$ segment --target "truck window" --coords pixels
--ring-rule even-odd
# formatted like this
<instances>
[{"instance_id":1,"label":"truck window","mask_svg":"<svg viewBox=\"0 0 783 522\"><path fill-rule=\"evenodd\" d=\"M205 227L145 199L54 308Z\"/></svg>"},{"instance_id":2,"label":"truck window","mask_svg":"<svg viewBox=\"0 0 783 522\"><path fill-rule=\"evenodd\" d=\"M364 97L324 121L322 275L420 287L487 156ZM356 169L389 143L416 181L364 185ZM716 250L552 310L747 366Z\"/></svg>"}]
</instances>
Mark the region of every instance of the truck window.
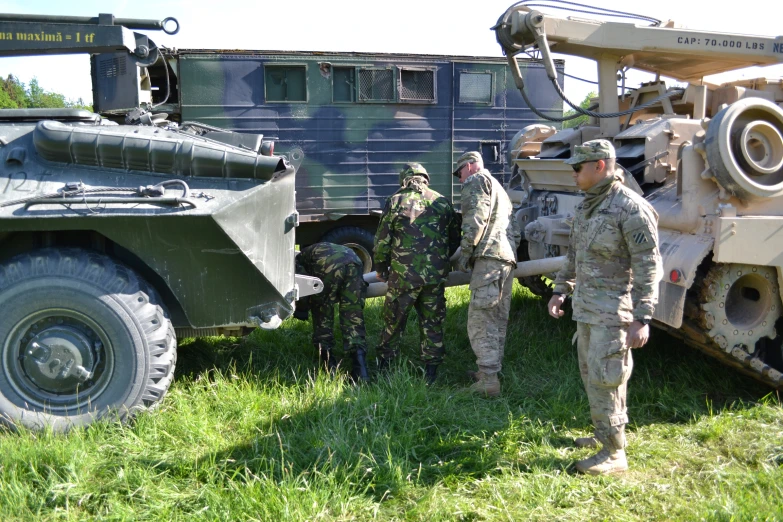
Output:
<instances>
[{"instance_id":1,"label":"truck window","mask_svg":"<svg viewBox=\"0 0 783 522\"><path fill-rule=\"evenodd\" d=\"M290 66L292 65L265 65L265 98L267 102L307 102L306 66L302 65Z\"/></svg>"},{"instance_id":2,"label":"truck window","mask_svg":"<svg viewBox=\"0 0 783 522\"><path fill-rule=\"evenodd\" d=\"M400 68L400 80L399 95L400 101L419 102L428 102L432 103L436 102L435 75L433 69L411 68Z\"/></svg>"},{"instance_id":3,"label":"truck window","mask_svg":"<svg viewBox=\"0 0 783 522\"><path fill-rule=\"evenodd\" d=\"M459 103L478 103L491 105L493 101L493 73L481 72L461 71L459 79Z\"/></svg>"},{"instance_id":4,"label":"truck window","mask_svg":"<svg viewBox=\"0 0 783 522\"><path fill-rule=\"evenodd\" d=\"M356 71L355 67L334 67L332 79L333 83L333 96L332 98L334 102L352 102L356 101Z\"/></svg>"},{"instance_id":5,"label":"truck window","mask_svg":"<svg viewBox=\"0 0 783 522\"><path fill-rule=\"evenodd\" d=\"M359 71L359 101L364 102L386 102L395 101L394 76L394 70L389 68L361 68Z\"/></svg>"}]
</instances>

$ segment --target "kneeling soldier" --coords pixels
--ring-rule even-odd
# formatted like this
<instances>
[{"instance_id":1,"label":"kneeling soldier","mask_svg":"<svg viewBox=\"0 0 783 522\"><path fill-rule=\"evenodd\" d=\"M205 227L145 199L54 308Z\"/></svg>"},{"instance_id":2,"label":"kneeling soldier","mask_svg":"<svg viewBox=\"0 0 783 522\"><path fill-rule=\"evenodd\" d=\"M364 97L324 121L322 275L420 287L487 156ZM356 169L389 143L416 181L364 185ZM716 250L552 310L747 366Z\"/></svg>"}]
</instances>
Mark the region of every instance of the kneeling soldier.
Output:
<instances>
[{"instance_id":1,"label":"kneeling soldier","mask_svg":"<svg viewBox=\"0 0 783 522\"><path fill-rule=\"evenodd\" d=\"M329 371L334 371L336 364L332 350L334 346L334 336L333 331L335 306L339 306L339 318L345 353L351 355L353 365L351 373L354 380L367 381L365 329L363 311L366 287L363 277L363 264L357 255L348 247L330 243L317 243L303 249L296 257L296 273L320 278L324 285L323 292L308 297L309 303L302 303L303 310L309 305L313 320L313 343L318 351L320 359L326 366Z\"/></svg>"}]
</instances>

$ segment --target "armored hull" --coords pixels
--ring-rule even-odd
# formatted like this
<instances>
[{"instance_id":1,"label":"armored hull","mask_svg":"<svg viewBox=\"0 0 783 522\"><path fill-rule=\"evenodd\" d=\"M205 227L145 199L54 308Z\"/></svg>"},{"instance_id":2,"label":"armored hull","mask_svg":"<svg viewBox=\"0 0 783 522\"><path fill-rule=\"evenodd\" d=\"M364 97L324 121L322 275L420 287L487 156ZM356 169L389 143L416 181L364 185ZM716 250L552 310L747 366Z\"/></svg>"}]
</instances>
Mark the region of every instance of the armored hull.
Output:
<instances>
[{"instance_id":1,"label":"armored hull","mask_svg":"<svg viewBox=\"0 0 783 522\"><path fill-rule=\"evenodd\" d=\"M115 125L85 111L8 111L0 122L0 306L9 312L0 323L3 369L0 379L0 413L8 422L65 429L105 415L124 415L154 404L164 396L173 375L177 334L237 332L259 325L272 327L292 313L297 295L293 264L296 223L294 168L279 156L260 155L261 135L233 138L225 133L190 134L172 126Z\"/></svg>"},{"instance_id":2,"label":"armored hull","mask_svg":"<svg viewBox=\"0 0 783 522\"><path fill-rule=\"evenodd\" d=\"M736 85L727 85L709 93L708 117L701 119L651 114L622 129L613 139L619 163L626 169L626 178L636 180L659 215L659 237L664 266L653 324L684 340L688 344L772 386L783 386L783 354L775 326L781 318L781 268L783 264L783 117L781 85L766 84L767 90L743 89L741 98L735 97ZM586 127L543 133L526 130L531 139L520 138L517 153L537 143L540 149L514 157L518 175L512 182L517 203L517 216L525 229L524 251L519 254L534 259L563 255L568 247L569 220L582 198L573 181L569 166L563 163L574 145L593 138L601 131L596 127ZM533 277L521 281L537 293L544 295L550 290L546 278Z\"/></svg>"}]
</instances>

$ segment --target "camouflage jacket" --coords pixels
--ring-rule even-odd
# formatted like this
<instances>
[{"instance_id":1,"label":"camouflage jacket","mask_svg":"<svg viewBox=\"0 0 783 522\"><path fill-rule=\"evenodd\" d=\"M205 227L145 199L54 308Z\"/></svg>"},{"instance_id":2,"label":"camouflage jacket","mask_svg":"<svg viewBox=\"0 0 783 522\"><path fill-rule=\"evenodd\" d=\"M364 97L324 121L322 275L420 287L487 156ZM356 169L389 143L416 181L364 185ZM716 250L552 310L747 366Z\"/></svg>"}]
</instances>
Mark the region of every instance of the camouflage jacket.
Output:
<instances>
[{"instance_id":1,"label":"camouflage jacket","mask_svg":"<svg viewBox=\"0 0 783 522\"><path fill-rule=\"evenodd\" d=\"M571 234L566 262L556 277L554 291L566 294L573 292L573 320L586 323L616 326L652 317L658 296L658 283L662 267L658 245L657 214L650 203L617 180L612 183L601 202L597 204L588 218L584 204L578 205Z\"/></svg>"},{"instance_id":2,"label":"camouflage jacket","mask_svg":"<svg viewBox=\"0 0 783 522\"><path fill-rule=\"evenodd\" d=\"M516 251L521 238L521 230L513 213L512 203L500 183L486 170L482 169L468 178L463 185L461 195L462 229L461 254L466 266L472 266L475 259L481 257L494 259L511 264L516 264Z\"/></svg>"},{"instance_id":3,"label":"camouflage jacket","mask_svg":"<svg viewBox=\"0 0 783 522\"><path fill-rule=\"evenodd\" d=\"M317 294L312 297L329 294L328 290L335 280L335 275L347 264L363 265L360 259L354 251L348 247L331 243L315 243L303 249L296 257L296 272L320 278L325 286L323 294ZM364 271L360 268L360 274Z\"/></svg>"},{"instance_id":4,"label":"camouflage jacket","mask_svg":"<svg viewBox=\"0 0 783 522\"><path fill-rule=\"evenodd\" d=\"M438 193L424 186L420 193L414 187L400 189L387 200L375 238L374 259L377 272L388 274L389 292L403 292L429 284L436 284L444 281L450 270L449 259L459 244L459 226L458 217L449 201Z\"/></svg>"}]
</instances>

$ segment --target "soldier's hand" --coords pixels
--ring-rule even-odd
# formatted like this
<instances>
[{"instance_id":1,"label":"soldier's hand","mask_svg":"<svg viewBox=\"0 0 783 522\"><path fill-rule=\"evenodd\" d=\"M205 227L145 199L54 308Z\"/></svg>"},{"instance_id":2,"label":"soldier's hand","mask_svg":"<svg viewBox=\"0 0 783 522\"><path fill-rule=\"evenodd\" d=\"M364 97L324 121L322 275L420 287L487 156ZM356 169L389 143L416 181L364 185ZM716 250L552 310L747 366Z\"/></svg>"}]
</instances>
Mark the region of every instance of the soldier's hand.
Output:
<instances>
[{"instance_id":1,"label":"soldier's hand","mask_svg":"<svg viewBox=\"0 0 783 522\"><path fill-rule=\"evenodd\" d=\"M377 272L376 270L376 277L379 282L386 282L386 280L383 276L381 272Z\"/></svg>"},{"instance_id":2,"label":"soldier's hand","mask_svg":"<svg viewBox=\"0 0 783 522\"><path fill-rule=\"evenodd\" d=\"M469 258L463 257L465 256L460 256L460 257L457 261L455 266L455 270L462 272L469 272L470 270L469 265L468 267L469 262Z\"/></svg>"},{"instance_id":3,"label":"soldier's hand","mask_svg":"<svg viewBox=\"0 0 783 522\"><path fill-rule=\"evenodd\" d=\"M548 304L548 310L550 315L554 318L558 319L566 313L561 309L561 307L565 301L566 296L562 294L552 296Z\"/></svg>"},{"instance_id":4,"label":"soldier's hand","mask_svg":"<svg viewBox=\"0 0 783 522\"><path fill-rule=\"evenodd\" d=\"M629 327L628 334L628 343L631 348L640 348L644 346L649 339L650 331L649 325L645 325L638 321L633 321Z\"/></svg>"}]
</instances>

